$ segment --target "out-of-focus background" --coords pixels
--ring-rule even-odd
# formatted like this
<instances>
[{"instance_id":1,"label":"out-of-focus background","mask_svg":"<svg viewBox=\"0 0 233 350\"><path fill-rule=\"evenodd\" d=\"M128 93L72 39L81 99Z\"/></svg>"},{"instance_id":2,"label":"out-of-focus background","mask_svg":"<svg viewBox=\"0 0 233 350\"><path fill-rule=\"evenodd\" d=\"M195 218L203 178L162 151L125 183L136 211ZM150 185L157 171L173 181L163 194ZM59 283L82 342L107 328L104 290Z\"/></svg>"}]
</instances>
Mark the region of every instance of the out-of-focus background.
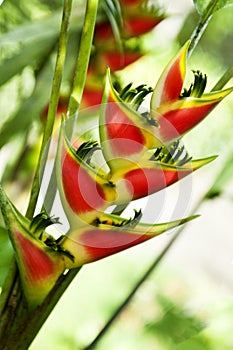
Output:
<instances>
[{"instance_id":1,"label":"out-of-focus background","mask_svg":"<svg viewBox=\"0 0 233 350\"><path fill-rule=\"evenodd\" d=\"M182 190L189 194L182 193L181 198L186 203L182 214L188 215L222 169L223 164L227 162L222 178L215 188L218 195L203 202L195 212L202 215L189 224L155 271L139 290L133 299L96 348L100 350L145 350L228 350L233 348L233 231L232 227L233 211L233 101L230 95L199 125L184 137L184 143L190 154L197 158L218 154L219 158L193 175L191 179L167 189L162 214L163 220L168 220ZM49 2L36 0L24 1L5 0L0 7L0 23L2 55L0 69L0 125L1 129L0 148L0 175L9 195L21 209L25 211L28 195L28 185L38 150L43 121L38 122L38 116L49 93L54 59L53 50L55 44L62 1L54 0ZM173 235L174 231L122 253L84 267L68 289L29 349L34 350L44 349L69 350L79 349L88 344L100 330L146 269ZM154 86L165 65L190 36L198 21L198 15L192 2L188 0L176 1L168 0L160 2L168 16L156 28L141 39L146 55L117 74L124 83L133 82L137 84L145 83ZM192 80L192 69L198 69L208 75L207 92L211 89L233 61L233 7L227 7L214 15L197 47L188 61L187 87ZM11 255L10 243L0 230L0 283L4 278ZM77 22L83 7L82 1L76 1L72 24L73 32L70 43L70 56L66 70L70 71L69 60L72 62L72 41L79 32L81 24ZM150 214L160 205L158 193L153 197ZM36 23L30 32L25 26ZM66 81L61 88L66 91ZM40 57L37 61L39 44Z\"/></svg>"}]
</instances>

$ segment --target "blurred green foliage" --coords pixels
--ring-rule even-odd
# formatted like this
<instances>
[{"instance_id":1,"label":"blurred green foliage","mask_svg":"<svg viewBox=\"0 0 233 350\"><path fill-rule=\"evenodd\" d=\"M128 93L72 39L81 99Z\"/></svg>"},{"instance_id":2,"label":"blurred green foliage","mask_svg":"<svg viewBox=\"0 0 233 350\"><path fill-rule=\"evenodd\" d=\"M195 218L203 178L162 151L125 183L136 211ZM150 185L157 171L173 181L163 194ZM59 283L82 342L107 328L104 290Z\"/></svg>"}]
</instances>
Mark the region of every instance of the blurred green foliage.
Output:
<instances>
[{"instance_id":1,"label":"blurred green foliage","mask_svg":"<svg viewBox=\"0 0 233 350\"><path fill-rule=\"evenodd\" d=\"M155 319L154 322L151 322L145 327L147 332L161 338L172 346L174 347L174 344L178 344L185 341L190 338L194 337L204 329L204 323L202 322L196 317L190 314L183 310L181 306L176 304L163 295L157 295L157 300L161 308L161 312L162 316L158 319Z\"/></svg>"}]
</instances>

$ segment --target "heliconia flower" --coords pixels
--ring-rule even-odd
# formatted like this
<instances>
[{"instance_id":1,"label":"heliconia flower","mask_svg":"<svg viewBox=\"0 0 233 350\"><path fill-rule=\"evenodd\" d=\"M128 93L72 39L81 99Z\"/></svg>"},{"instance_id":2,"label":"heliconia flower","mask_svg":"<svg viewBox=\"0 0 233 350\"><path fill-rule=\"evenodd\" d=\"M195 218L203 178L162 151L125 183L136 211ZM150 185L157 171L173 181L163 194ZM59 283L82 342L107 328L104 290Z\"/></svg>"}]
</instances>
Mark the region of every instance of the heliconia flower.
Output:
<instances>
[{"instance_id":1,"label":"heliconia flower","mask_svg":"<svg viewBox=\"0 0 233 350\"><path fill-rule=\"evenodd\" d=\"M103 102L101 109L99 130L100 128L100 140L104 156L111 169L118 168L119 166L117 159L133 160L138 159L148 149L157 147L160 143L155 134L157 128L155 124L135 110L122 100L112 85L109 70L107 72L104 94L102 102Z\"/></svg>"},{"instance_id":2,"label":"heliconia flower","mask_svg":"<svg viewBox=\"0 0 233 350\"><path fill-rule=\"evenodd\" d=\"M23 287L23 290L27 300L29 308L33 308L40 304L50 291L65 268L64 260L63 256L49 247L42 241L36 238L31 232L30 221L21 215L14 206L13 206L6 197L5 213L6 212L8 221L7 223L9 230L9 234L16 254L16 258Z\"/></svg>"},{"instance_id":3,"label":"heliconia flower","mask_svg":"<svg viewBox=\"0 0 233 350\"><path fill-rule=\"evenodd\" d=\"M106 176L103 176L99 174L90 166L86 160L94 150L96 146L96 143L89 142L85 143L76 151L75 147L70 143L65 134L64 122L60 136L59 154L57 158L57 175L58 185L63 206L69 220L71 227L82 226L95 220L99 212L101 212L105 210L115 198L115 187L113 183L107 180Z\"/></svg>"},{"instance_id":4,"label":"heliconia flower","mask_svg":"<svg viewBox=\"0 0 233 350\"><path fill-rule=\"evenodd\" d=\"M145 88L145 84L131 90L131 83L118 93L111 82L109 68L107 71L102 103L99 116L99 133L100 147L97 141L83 141L82 136L76 141L68 141L65 122L61 128L57 166L57 180L62 204L70 225L68 235L61 238L61 247L71 255L66 260L66 267L70 268L79 266L105 257L140 243L152 237L189 220L189 218L164 224L150 225L139 223L140 219L127 220L115 215L105 213L106 209L113 205L127 204L133 200L139 199L161 190L174 183L215 159L215 155L204 159L192 160L185 151L184 146L180 146L180 136L195 125L206 114L225 96L230 93L233 89L207 94L203 94L206 83L206 77L196 71L194 85L188 90L182 90L185 77L185 66L188 47L188 42L163 73L152 95L150 112L142 112L141 103L147 94L152 92L150 88ZM173 124L168 113L174 113ZM101 156L92 157L97 150Z\"/></svg>"},{"instance_id":5,"label":"heliconia flower","mask_svg":"<svg viewBox=\"0 0 233 350\"><path fill-rule=\"evenodd\" d=\"M186 61L189 42L187 42L183 47L178 54L168 65L162 74L154 90L151 100L151 117L156 119L159 125L157 132L157 135L161 141L166 142L170 141L182 135L192 128L207 116L208 113L226 96L233 91L233 87L222 91L216 91L209 93L203 93L206 85L206 76L203 76L199 71L195 72L195 80L193 85L182 93L183 85L186 73Z\"/></svg>"},{"instance_id":6,"label":"heliconia flower","mask_svg":"<svg viewBox=\"0 0 233 350\"><path fill-rule=\"evenodd\" d=\"M66 266L68 268L72 268L81 266L84 264L96 261L119 252L148 240L169 230L187 222L195 218L197 216L194 216L166 223L150 225L148 224L138 223L138 219L125 219L115 215L105 214L98 220L96 220L96 227L92 226L74 229L68 237L64 237L63 248L71 253L75 260L67 259Z\"/></svg>"}]
</instances>

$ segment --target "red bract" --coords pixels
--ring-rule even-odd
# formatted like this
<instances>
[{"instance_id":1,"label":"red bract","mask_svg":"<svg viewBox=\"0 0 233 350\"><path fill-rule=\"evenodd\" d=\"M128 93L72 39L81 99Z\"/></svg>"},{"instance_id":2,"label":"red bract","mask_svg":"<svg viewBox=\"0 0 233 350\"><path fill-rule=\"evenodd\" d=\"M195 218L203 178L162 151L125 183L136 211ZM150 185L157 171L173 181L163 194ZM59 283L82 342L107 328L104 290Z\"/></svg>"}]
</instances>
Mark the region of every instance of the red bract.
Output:
<instances>
[{"instance_id":1,"label":"red bract","mask_svg":"<svg viewBox=\"0 0 233 350\"><path fill-rule=\"evenodd\" d=\"M96 227L88 226L71 232L69 236L65 240L63 244L64 248L71 253L74 258L73 262L69 259L66 263L68 268L77 267L103 258L134 246L150 239L184 223L194 218L194 216L185 219L173 221L173 222L150 225L137 223L133 226L133 220L128 220L114 215L104 214L100 219ZM104 223L101 222L102 219Z\"/></svg>"},{"instance_id":2,"label":"red bract","mask_svg":"<svg viewBox=\"0 0 233 350\"><path fill-rule=\"evenodd\" d=\"M130 51L117 52L116 49L115 51L109 52L103 52L101 58L105 67L104 71L106 71L106 67L110 67L110 70L115 71L123 69L129 65L133 63L143 56L143 54L139 52L135 51L130 52Z\"/></svg>"},{"instance_id":3,"label":"red bract","mask_svg":"<svg viewBox=\"0 0 233 350\"><path fill-rule=\"evenodd\" d=\"M159 191L167 187L180 180L194 171L214 160L217 157L213 156L205 159L189 161L182 166L169 164L157 161L143 161L137 164L125 166L125 168L115 172L112 179L117 184L116 188L117 194L117 203L120 204L133 200L138 199Z\"/></svg>"},{"instance_id":4,"label":"red bract","mask_svg":"<svg viewBox=\"0 0 233 350\"><path fill-rule=\"evenodd\" d=\"M96 43L100 42L104 42L110 40L108 39L113 39L113 33L112 28L109 22L107 20L106 22L96 23L94 35L94 39Z\"/></svg>"},{"instance_id":5,"label":"red bract","mask_svg":"<svg viewBox=\"0 0 233 350\"><path fill-rule=\"evenodd\" d=\"M15 252L24 292L27 299L29 308L35 308L46 296L54 285L58 278L65 269L65 264L63 256L49 247L42 241L36 238L36 236L31 233L31 228L29 220L22 216L10 202L6 197L6 212L8 219L8 224L10 231L10 236Z\"/></svg>"},{"instance_id":6,"label":"red bract","mask_svg":"<svg viewBox=\"0 0 233 350\"><path fill-rule=\"evenodd\" d=\"M101 89L99 90L95 87L91 88L91 86L90 85L85 87L82 98L81 105L82 108L86 108L94 106L100 105L102 100L103 90Z\"/></svg>"},{"instance_id":7,"label":"red bract","mask_svg":"<svg viewBox=\"0 0 233 350\"><path fill-rule=\"evenodd\" d=\"M175 58L171 62L163 72L154 90L151 100L151 116L156 119L159 125L159 129L157 131L158 138L163 142L167 142L179 137L192 128L207 116L210 111L225 97L232 92L232 88L221 91L216 91L209 93L203 93L206 82L206 77L199 72L195 72L195 80L194 85L182 95L182 89L185 77L186 69L186 60L189 43L186 43Z\"/></svg>"},{"instance_id":8,"label":"red bract","mask_svg":"<svg viewBox=\"0 0 233 350\"><path fill-rule=\"evenodd\" d=\"M129 5L138 6L145 0L120 0L121 5L123 6L127 5L127 6Z\"/></svg>"},{"instance_id":9,"label":"red bract","mask_svg":"<svg viewBox=\"0 0 233 350\"><path fill-rule=\"evenodd\" d=\"M69 142L64 135L64 129L60 140L61 146L61 152L57 163L58 179L60 186L60 192L61 198L64 204L64 208L70 220L70 224L76 226L78 221L81 226L91 222L98 216L98 212L101 212L105 210L115 198L115 190L113 184L106 179L97 174L95 170L80 156L80 152L76 152L74 147Z\"/></svg>"},{"instance_id":10,"label":"red bract","mask_svg":"<svg viewBox=\"0 0 233 350\"><path fill-rule=\"evenodd\" d=\"M124 37L127 38L139 36L147 33L157 26L161 21L163 19L152 16L147 15L149 14L142 15L144 14L138 14L131 18L130 17L125 20L125 30L123 34Z\"/></svg>"}]
</instances>

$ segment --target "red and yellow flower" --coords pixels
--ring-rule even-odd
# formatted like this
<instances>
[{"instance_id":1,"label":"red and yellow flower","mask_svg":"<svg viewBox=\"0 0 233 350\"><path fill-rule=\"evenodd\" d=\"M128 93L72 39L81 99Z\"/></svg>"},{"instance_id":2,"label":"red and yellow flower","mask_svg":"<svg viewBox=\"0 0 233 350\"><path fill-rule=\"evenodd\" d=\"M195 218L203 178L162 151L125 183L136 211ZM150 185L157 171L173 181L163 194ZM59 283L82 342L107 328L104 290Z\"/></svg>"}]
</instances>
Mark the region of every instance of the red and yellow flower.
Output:
<instances>
[{"instance_id":1,"label":"red and yellow flower","mask_svg":"<svg viewBox=\"0 0 233 350\"><path fill-rule=\"evenodd\" d=\"M149 113L142 112L132 103L127 103L123 97L124 93L119 94L113 87L109 71L107 72L102 104L99 119L99 133L100 147L97 142L80 140L73 145L66 136L65 127L62 128L60 143L60 156L57 163L59 189L63 206L70 224L70 229L62 244L74 257L74 261L68 260L68 267L79 266L85 263L97 260L137 244L189 220L189 218L168 223L151 225L142 224L137 220L128 220L116 215L106 214L105 210L112 205L120 205L129 203L133 200L145 197L162 189L174 183L215 159L215 156L203 159L193 160L188 156L180 142L180 137L208 114L232 89L207 94L203 94L205 86L205 77L196 72L194 85L188 90L182 91L185 74L186 59L188 44L186 44L175 58L164 71L153 92L151 100L151 109ZM97 150L101 153L105 162L104 167L98 165L92 157ZM148 92L140 88L140 92Z\"/></svg>"}]
</instances>

